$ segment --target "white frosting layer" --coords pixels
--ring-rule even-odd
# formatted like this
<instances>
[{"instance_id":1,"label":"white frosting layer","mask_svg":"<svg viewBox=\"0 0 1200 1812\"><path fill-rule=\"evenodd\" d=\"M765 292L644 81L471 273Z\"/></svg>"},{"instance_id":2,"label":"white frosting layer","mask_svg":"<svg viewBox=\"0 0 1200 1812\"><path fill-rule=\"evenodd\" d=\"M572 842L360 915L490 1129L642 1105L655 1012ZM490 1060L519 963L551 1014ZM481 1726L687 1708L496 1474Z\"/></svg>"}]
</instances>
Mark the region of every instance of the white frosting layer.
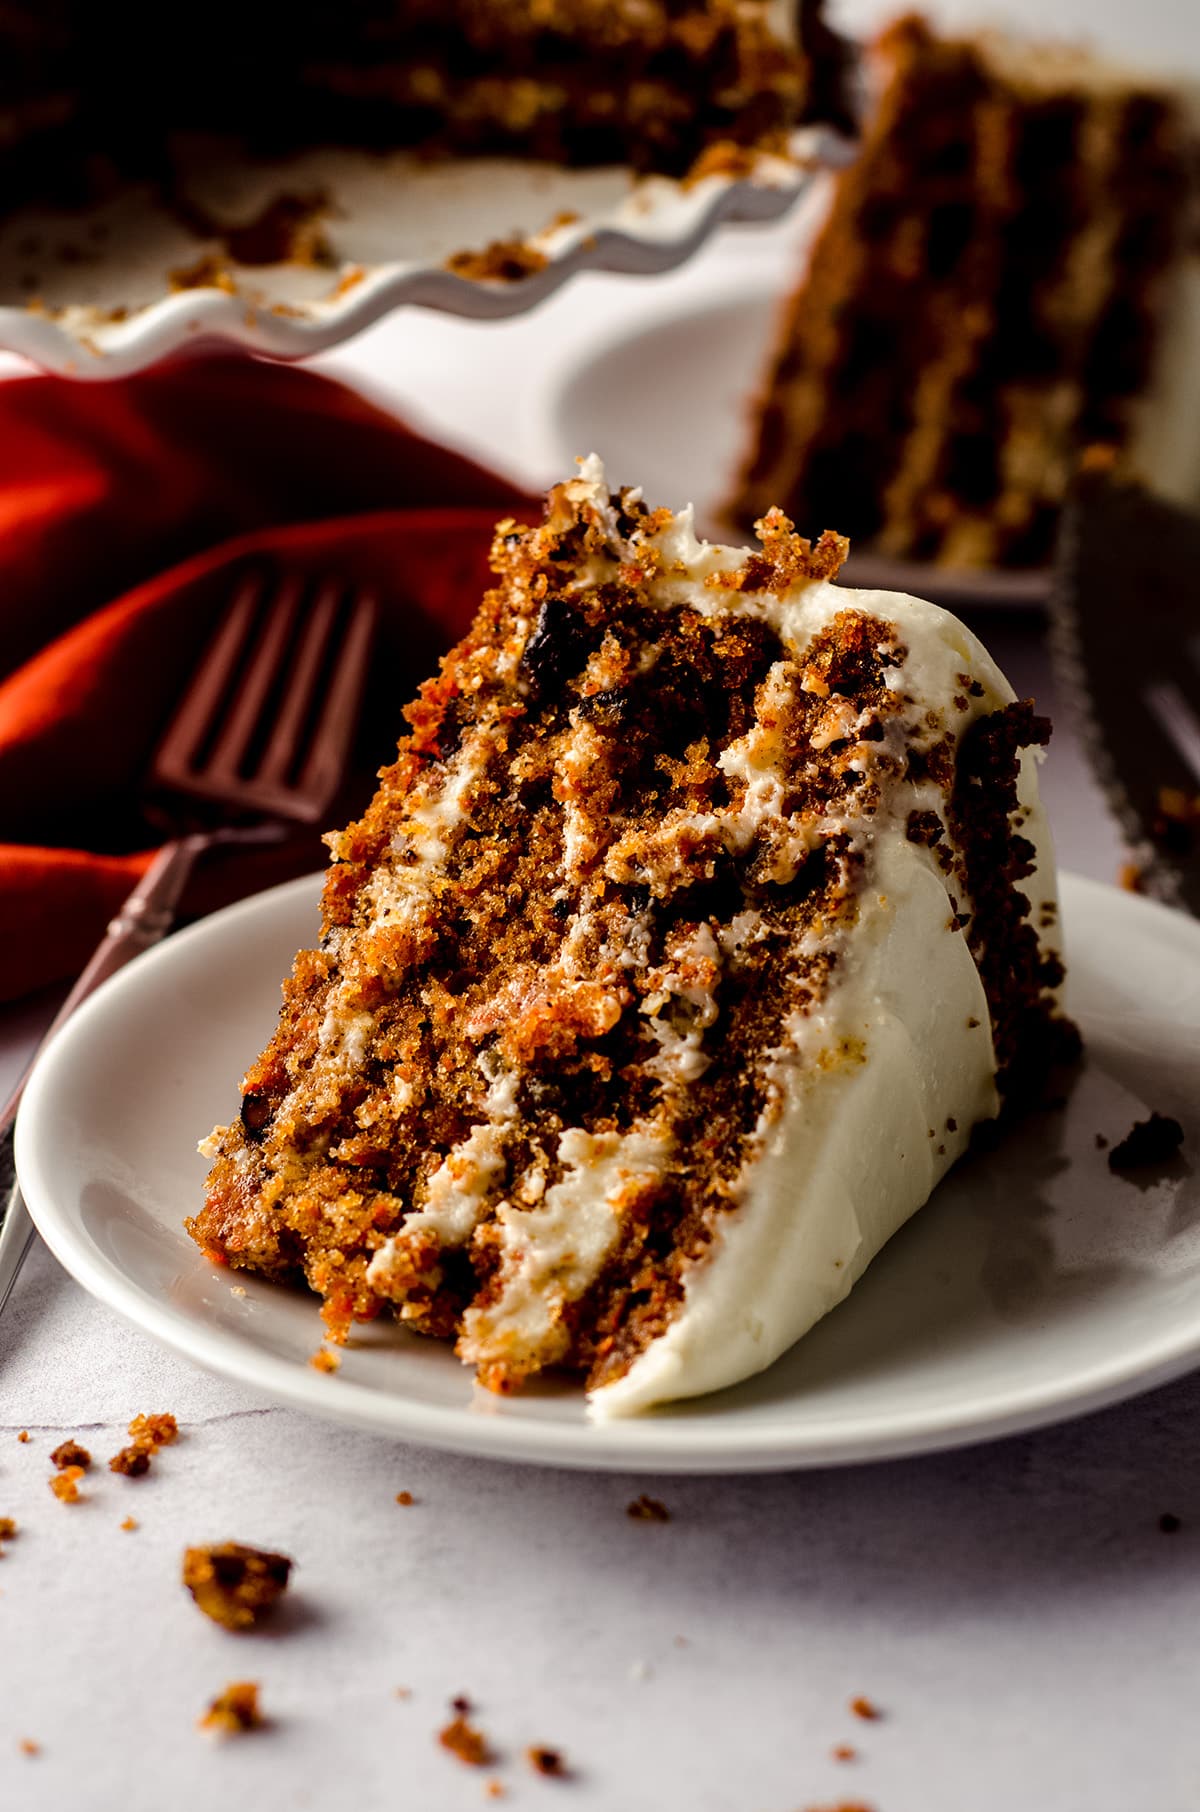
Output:
<instances>
[{"instance_id":1,"label":"white frosting layer","mask_svg":"<svg viewBox=\"0 0 1200 1812\"><path fill-rule=\"evenodd\" d=\"M866 860L858 920L838 941L835 979L818 1011L797 1019L776 1064L783 1099L740 1183L741 1204L724 1216L708 1256L686 1276L683 1307L622 1377L590 1394L593 1416L614 1416L727 1386L767 1366L844 1297L875 1254L918 1207L965 1148L973 1126L998 1111L994 1059L985 994L963 933L953 926L946 880L929 850L906 839L908 812L945 803L936 787L891 781L876 817L821 827L850 833ZM916 598L818 583L798 586L782 597L713 585L712 575L743 565L747 552L699 542L688 509L649 540L661 557L653 595L664 605L761 615L798 658L838 613L854 608L894 625L897 642L907 651L892 683L910 703L902 719L908 733L932 710L958 736L977 718L1013 701L1012 689L975 637L951 614ZM775 756L769 736L756 731L722 759L722 767L748 784L741 811L749 821L778 814ZM1037 872L1026 885L1040 927L1040 909L1055 899L1052 850L1037 791L1035 758L1027 754L1020 769L1021 831L1038 850ZM572 497L610 526L603 469L590 459L572 485ZM667 1038L661 1056L690 1067L702 1053L673 1047ZM852 734L852 724L831 723L830 736ZM963 674L976 684L977 695L964 694ZM636 559L636 534L622 551Z\"/></svg>"}]
</instances>

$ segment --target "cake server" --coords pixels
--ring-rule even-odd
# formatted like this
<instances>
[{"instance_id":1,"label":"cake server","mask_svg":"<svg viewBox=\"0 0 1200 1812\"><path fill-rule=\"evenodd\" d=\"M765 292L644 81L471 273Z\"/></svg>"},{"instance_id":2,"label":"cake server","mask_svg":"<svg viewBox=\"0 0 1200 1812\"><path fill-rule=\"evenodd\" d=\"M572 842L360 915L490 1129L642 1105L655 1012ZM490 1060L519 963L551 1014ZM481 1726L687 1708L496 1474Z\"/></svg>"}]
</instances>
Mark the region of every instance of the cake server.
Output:
<instances>
[{"instance_id":1,"label":"cake server","mask_svg":"<svg viewBox=\"0 0 1200 1812\"><path fill-rule=\"evenodd\" d=\"M312 824L324 817L345 771L366 673L377 610L374 598L331 578L317 583L261 565L239 569L233 599L151 759L144 786L148 811L165 818L172 834L110 924L103 939L56 1015L42 1046L102 982L169 932L187 879L201 856L220 845L280 840L292 824ZM40 1053L40 1046L0 1111L0 1311L7 1300L36 1231L14 1178L11 1132L24 1088Z\"/></svg>"},{"instance_id":2,"label":"cake server","mask_svg":"<svg viewBox=\"0 0 1200 1812\"><path fill-rule=\"evenodd\" d=\"M1050 602L1051 648L1058 684L1110 806L1129 845L1136 889L1200 915L1200 517L1100 471L1083 474L1065 511Z\"/></svg>"}]
</instances>

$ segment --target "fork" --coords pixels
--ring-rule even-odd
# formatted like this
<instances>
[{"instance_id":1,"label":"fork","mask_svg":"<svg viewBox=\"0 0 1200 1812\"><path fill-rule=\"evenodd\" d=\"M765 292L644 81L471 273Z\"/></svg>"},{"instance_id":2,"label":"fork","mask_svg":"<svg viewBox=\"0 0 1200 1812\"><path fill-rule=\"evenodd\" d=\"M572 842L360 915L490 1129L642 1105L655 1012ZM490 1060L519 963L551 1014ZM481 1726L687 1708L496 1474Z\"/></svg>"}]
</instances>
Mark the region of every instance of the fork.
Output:
<instances>
[{"instance_id":1,"label":"fork","mask_svg":"<svg viewBox=\"0 0 1200 1812\"><path fill-rule=\"evenodd\" d=\"M12 1127L26 1083L46 1043L98 985L169 932L184 888L197 861L215 846L280 841L290 825L316 823L329 807L345 769L365 676L377 610L374 598L330 578L317 584L258 565L241 573L231 602L151 758L143 789L146 805L175 830L109 924L105 936L75 983L0 1112L0 1187L4 1204L0 1227L0 1311L7 1301L35 1232L13 1171Z\"/></svg>"}]
</instances>

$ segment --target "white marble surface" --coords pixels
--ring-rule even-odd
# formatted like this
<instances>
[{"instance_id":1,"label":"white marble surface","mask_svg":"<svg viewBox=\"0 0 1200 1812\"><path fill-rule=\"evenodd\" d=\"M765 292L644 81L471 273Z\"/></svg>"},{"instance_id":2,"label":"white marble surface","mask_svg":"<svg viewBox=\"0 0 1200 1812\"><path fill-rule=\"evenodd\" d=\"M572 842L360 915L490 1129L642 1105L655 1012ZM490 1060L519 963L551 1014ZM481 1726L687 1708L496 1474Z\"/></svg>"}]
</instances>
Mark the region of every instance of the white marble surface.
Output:
<instances>
[{"instance_id":1,"label":"white marble surface","mask_svg":"<svg viewBox=\"0 0 1200 1812\"><path fill-rule=\"evenodd\" d=\"M18 1812L273 1812L277 1809L443 1812L485 1804L484 1782L500 1779L514 1804L612 1812L787 1812L852 1803L886 1812L1195 1812L1200 1805L1197 1627L1200 1604L1200 1378L1064 1429L933 1460L822 1474L698 1481L551 1473L457 1459L384 1443L262 1404L176 1360L94 1304L37 1248L0 1325L0 1510L22 1526L0 1562L0 1807ZM595 339L746 273L783 280L793 256L787 228L723 237L688 270L651 286L626 278L586 279L526 320L495 328L404 314L322 362L531 483L556 476L549 407L557 382ZM282 1548L296 1558L294 1593L268 1633L232 1637L201 1618L178 1581L185 1543L232 1538ZM1111 879L1120 845L1068 731L1062 725L1045 771L1047 796L1064 862ZM221 1745L194 1729L208 1697L234 1678L259 1679L271 1728ZM134 1412L164 1408L179 1416L184 1436L137 1482L104 1469ZM979 624L1020 688L1055 706L1036 628L1019 617ZM498 1756L494 1768L469 1770L435 1742L454 1693L469 1694ZM77 1434L99 1459L79 1506L61 1506L48 1491L50 1448ZM1135 9L1158 55L1184 55L1200 31L1191 1ZM45 1009L37 1007L0 1020L0 1092ZM536 1779L522 1756L529 1742L561 1746L575 1770L569 1783ZM641 1490L669 1504L669 1524L630 1521L624 1507ZM853 1696L867 1693L886 1715L867 1725L847 1711ZM1097 9L1075 5L1054 14L1062 30L1079 30ZM1118 36L1136 12L1111 6L1104 16ZM853 1763L830 1759L841 1741L860 1750ZM1184 1519L1179 1533L1159 1532L1163 1511Z\"/></svg>"}]
</instances>

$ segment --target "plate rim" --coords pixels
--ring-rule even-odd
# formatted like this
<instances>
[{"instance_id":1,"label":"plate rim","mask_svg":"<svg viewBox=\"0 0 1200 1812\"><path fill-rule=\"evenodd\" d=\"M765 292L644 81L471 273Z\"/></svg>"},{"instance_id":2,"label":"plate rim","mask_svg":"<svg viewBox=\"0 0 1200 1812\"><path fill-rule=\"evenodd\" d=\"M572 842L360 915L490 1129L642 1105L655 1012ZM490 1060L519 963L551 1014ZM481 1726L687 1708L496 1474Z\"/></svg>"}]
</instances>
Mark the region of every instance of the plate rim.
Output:
<instances>
[{"instance_id":1,"label":"plate rim","mask_svg":"<svg viewBox=\"0 0 1200 1812\"><path fill-rule=\"evenodd\" d=\"M111 977L55 1035L39 1058L24 1095L15 1131L15 1157L22 1191L41 1236L67 1272L96 1299L181 1356L282 1404L396 1439L478 1457L575 1469L693 1474L779 1472L888 1461L971 1446L1090 1415L1167 1383L1200 1366L1200 1315L1187 1338L1172 1337L1091 1370L1089 1383L1064 1395L1061 1381L1050 1379L1014 1397L977 1393L971 1405L932 1412L925 1408L862 1427L848 1438L822 1422L797 1435L772 1425L740 1433L719 1421L709 1427L670 1418L670 1411L611 1422L516 1422L408 1400L336 1375L306 1375L306 1365L259 1349L245 1336L204 1323L154 1298L103 1254L58 1206L38 1156L39 1121L53 1092L58 1065L112 1002L176 959L177 951L258 916L266 919L305 895L316 905L322 870L245 898L176 933ZM1066 933L1070 935L1070 895L1099 900L1186 944L1200 961L1200 923L1180 911L1065 870L1060 877Z\"/></svg>"}]
</instances>

